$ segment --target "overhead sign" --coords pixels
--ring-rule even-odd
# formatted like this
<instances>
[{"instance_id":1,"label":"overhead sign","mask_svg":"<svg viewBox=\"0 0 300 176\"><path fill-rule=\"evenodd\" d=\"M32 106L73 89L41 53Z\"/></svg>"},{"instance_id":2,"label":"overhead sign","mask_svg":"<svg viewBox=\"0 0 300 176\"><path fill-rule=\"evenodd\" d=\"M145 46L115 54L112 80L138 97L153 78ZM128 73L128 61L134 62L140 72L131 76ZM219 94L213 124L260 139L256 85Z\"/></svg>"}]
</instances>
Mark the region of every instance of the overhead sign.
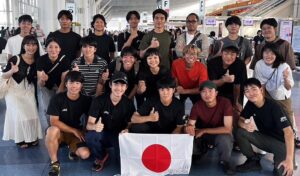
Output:
<instances>
[{"instance_id":1,"label":"overhead sign","mask_svg":"<svg viewBox=\"0 0 300 176\"><path fill-rule=\"evenodd\" d=\"M215 19L209 18L211 19L205 19L205 24L208 25L215 26L216 24L216 19Z\"/></svg>"},{"instance_id":2,"label":"overhead sign","mask_svg":"<svg viewBox=\"0 0 300 176\"><path fill-rule=\"evenodd\" d=\"M251 19L244 19L243 22L243 26L253 26L254 25L254 21Z\"/></svg>"},{"instance_id":3,"label":"overhead sign","mask_svg":"<svg viewBox=\"0 0 300 176\"><path fill-rule=\"evenodd\" d=\"M157 0L157 6L159 9L163 9L164 10L168 13L170 12L170 0Z\"/></svg>"},{"instance_id":4,"label":"overhead sign","mask_svg":"<svg viewBox=\"0 0 300 176\"><path fill-rule=\"evenodd\" d=\"M66 3L66 9L72 13L73 17L73 21L77 21L76 18L76 12L75 3Z\"/></svg>"},{"instance_id":5,"label":"overhead sign","mask_svg":"<svg viewBox=\"0 0 300 176\"><path fill-rule=\"evenodd\" d=\"M280 38L281 38L289 42L290 43L291 43L292 35L292 33L293 21L289 20L283 20L281 21L280 22L280 29L279 34Z\"/></svg>"},{"instance_id":6,"label":"overhead sign","mask_svg":"<svg viewBox=\"0 0 300 176\"><path fill-rule=\"evenodd\" d=\"M200 19L204 19L205 15L205 0L200 0L200 6L199 13L199 17Z\"/></svg>"},{"instance_id":7,"label":"overhead sign","mask_svg":"<svg viewBox=\"0 0 300 176\"><path fill-rule=\"evenodd\" d=\"M292 46L294 50L294 52L299 52L300 54L300 26L294 26L293 29L293 35L292 42Z\"/></svg>"}]
</instances>

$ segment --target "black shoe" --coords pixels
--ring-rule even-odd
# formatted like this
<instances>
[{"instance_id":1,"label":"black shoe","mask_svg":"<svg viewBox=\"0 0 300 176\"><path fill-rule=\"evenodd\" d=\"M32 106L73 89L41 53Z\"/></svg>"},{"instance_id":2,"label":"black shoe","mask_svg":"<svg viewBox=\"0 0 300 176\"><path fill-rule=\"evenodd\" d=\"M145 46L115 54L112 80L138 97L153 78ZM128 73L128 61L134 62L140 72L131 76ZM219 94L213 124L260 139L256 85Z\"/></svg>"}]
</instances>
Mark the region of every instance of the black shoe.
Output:
<instances>
[{"instance_id":1,"label":"black shoe","mask_svg":"<svg viewBox=\"0 0 300 176\"><path fill-rule=\"evenodd\" d=\"M262 168L260 164L260 160L256 160L248 158L245 163L241 164L243 165L239 165L236 167L236 171L241 172L257 171L260 171Z\"/></svg>"},{"instance_id":2,"label":"black shoe","mask_svg":"<svg viewBox=\"0 0 300 176\"><path fill-rule=\"evenodd\" d=\"M109 155L107 152L106 154L102 160L100 160L96 159L93 164L92 169L92 170L97 172L101 171L104 167L106 163L107 159L108 161Z\"/></svg>"},{"instance_id":3,"label":"black shoe","mask_svg":"<svg viewBox=\"0 0 300 176\"><path fill-rule=\"evenodd\" d=\"M296 137L295 142L295 147L296 149L300 149L300 138L298 137Z\"/></svg>"},{"instance_id":4,"label":"black shoe","mask_svg":"<svg viewBox=\"0 0 300 176\"><path fill-rule=\"evenodd\" d=\"M73 161L76 160L78 160L79 157L73 152L69 151L68 156L69 159Z\"/></svg>"},{"instance_id":5,"label":"black shoe","mask_svg":"<svg viewBox=\"0 0 300 176\"><path fill-rule=\"evenodd\" d=\"M223 171L226 175L234 175L235 173L235 172L230 166L228 162L224 161L220 161L219 164L221 167Z\"/></svg>"},{"instance_id":6,"label":"black shoe","mask_svg":"<svg viewBox=\"0 0 300 176\"><path fill-rule=\"evenodd\" d=\"M51 167L49 172L48 175L49 176L59 176L60 174L60 164L57 160L56 162L50 164L50 168Z\"/></svg>"}]
</instances>

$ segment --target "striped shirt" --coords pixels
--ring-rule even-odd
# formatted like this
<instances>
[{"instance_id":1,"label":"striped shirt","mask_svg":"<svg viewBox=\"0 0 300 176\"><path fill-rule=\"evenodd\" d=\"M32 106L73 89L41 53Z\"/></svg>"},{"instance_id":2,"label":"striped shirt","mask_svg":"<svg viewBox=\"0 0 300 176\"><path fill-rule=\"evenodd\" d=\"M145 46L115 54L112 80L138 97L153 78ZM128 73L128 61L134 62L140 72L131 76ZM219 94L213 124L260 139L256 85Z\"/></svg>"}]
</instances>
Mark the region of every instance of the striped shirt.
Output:
<instances>
[{"instance_id":1,"label":"striped shirt","mask_svg":"<svg viewBox=\"0 0 300 176\"><path fill-rule=\"evenodd\" d=\"M108 65L105 59L103 59L95 55L95 57L92 64L87 64L83 56L74 60L71 65L72 65L72 69L76 63L79 68L79 71L83 74L84 78L83 89L82 93L89 96L95 96L96 92L96 90L99 78L101 78L103 72L108 66Z\"/></svg>"}]
</instances>

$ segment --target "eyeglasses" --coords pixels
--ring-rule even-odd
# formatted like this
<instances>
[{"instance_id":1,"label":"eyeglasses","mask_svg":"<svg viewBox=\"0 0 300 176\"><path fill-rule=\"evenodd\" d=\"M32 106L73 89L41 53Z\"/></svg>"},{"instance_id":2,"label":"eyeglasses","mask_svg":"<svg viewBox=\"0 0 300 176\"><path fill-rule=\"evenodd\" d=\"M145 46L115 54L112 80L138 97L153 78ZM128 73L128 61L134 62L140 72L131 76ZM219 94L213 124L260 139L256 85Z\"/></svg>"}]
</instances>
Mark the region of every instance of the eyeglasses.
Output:
<instances>
[{"instance_id":1,"label":"eyeglasses","mask_svg":"<svg viewBox=\"0 0 300 176\"><path fill-rule=\"evenodd\" d=\"M194 23L192 24L199 22L195 20L186 20L186 23Z\"/></svg>"}]
</instances>

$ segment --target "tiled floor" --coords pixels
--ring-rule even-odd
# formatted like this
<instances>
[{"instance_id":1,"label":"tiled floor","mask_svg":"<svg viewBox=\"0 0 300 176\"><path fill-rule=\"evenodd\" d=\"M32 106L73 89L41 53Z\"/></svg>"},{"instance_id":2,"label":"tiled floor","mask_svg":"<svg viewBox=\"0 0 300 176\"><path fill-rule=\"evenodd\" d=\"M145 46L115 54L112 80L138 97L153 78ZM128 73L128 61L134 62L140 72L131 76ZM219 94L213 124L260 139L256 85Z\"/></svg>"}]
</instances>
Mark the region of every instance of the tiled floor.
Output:
<instances>
[{"instance_id":1,"label":"tiled floor","mask_svg":"<svg viewBox=\"0 0 300 176\"><path fill-rule=\"evenodd\" d=\"M47 175L48 171L49 158L44 144L44 140L40 140L40 145L36 147L27 149L20 149L11 141L9 142L0 140L0 176L42 176ZM91 176L96 175L111 176L119 173L119 169L117 167L115 162L111 161L109 165L100 173L92 172L91 167L92 160L91 159L84 161L81 160L77 161L70 161L67 156L68 151L66 147L60 149L59 156L61 163L61 175L66 176ZM193 164L189 175L194 176L199 176L203 175L210 176L216 176L223 175L222 171L217 165L218 158L216 152L212 150L201 160L197 163ZM271 161L272 157L269 153L263 157L262 162L263 170L259 172L254 172L243 174L237 174L235 175L252 176L261 176L272 175L273 166ZM300 85L300 76L294 79L299 79L296 83L296 87L294 87L292 95L293 107L296 115L298 127L300 124ZM3 128L5 108L5 104L2 99L0 102L0 135L2 138ZM245 158L239 153L233 152L231 164L234 165L244 162ZM300 150L297 150L296 154L297 162L300 163ZM296 176L300 175L300 169L296 170L294 175ZM42 120L42 125L45 129L45 120ZM191 105L187 103L187 108L191 108Z\"/></svg>"}]
</instances>

